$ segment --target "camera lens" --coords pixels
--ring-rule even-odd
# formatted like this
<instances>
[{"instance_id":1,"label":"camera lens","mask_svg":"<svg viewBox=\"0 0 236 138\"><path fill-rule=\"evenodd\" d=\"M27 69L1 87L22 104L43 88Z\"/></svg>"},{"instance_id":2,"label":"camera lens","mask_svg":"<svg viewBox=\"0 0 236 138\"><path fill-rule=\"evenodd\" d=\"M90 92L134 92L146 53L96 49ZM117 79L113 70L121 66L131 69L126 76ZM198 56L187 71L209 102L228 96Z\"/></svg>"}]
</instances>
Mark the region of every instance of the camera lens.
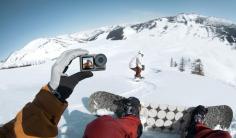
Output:
<instances>
[{"instance_id":1,"label":"camera lens","mask_svg":"<svg viewBox=\"0 0 236 138\"><path fill-rule=\"evenodd\" d=\"M101 64L104 60L104 58L100 57L98 59L99 64L100 62Z\"/></svg>"},{"instance_id":2,"label":"camera lens","mask_svg":"<svg viewBox=\"0 0 236 138\"><path fill-rule=\"evenodd\" d=\"M105 65L107 61L107 59L105 55L103 54L99 54L95 56L95 64L100 67L106 66Z\"/></svg>"}]
</instances>

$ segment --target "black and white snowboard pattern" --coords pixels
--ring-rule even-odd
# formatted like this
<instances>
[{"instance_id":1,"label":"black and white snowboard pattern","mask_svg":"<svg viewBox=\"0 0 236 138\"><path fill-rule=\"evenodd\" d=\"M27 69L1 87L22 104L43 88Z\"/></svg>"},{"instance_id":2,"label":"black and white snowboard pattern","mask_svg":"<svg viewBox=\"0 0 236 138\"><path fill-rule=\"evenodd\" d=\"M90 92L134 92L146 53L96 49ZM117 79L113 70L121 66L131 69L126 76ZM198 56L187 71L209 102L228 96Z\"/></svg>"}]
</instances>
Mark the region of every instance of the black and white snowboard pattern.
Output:
<instances>
[{"instance_id":1,"label":"black and white snowboard pattern","mask_svg":"<svg viewBox=\"0 0 236 138\"><path fill-rule=\"evenodd\" d=\"M194 108L194 107L175 106L171 105L162 105L142 104L142 108L140 112L140 118L145 130L155 130L165 132L170 132L184 134L187 128L191 118L191 113ZM229 128L233 117L233 113L231 108L229 106L225 105L221 105L217 106L211 106L206 108L208 108L208 112L206 116L205 121L206 126L207 126L213 129L217 128L224 129ZM126 97L124 97L107 92L99 91L101 92L96 92L92 94L89 98L89 108L90 112L96 114L94 115L99 115L98 111L101 110L107 110L113 112L115 112L117 108L118 107L114 101L116 101L124 98Z\"/></svg>"}]
</instances>

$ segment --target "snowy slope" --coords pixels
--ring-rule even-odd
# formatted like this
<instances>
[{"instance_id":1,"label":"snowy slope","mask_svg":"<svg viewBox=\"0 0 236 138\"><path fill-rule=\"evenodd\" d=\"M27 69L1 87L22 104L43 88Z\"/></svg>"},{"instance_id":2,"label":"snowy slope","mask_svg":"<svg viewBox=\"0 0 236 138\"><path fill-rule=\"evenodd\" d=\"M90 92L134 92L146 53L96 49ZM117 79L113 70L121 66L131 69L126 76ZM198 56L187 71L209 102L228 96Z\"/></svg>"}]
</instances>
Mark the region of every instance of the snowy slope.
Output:
<instances>
[{"instance_id":1,"label":"snowy slope","mask_svg":"<svg viewBox=\"0 0 236 138\"><path fill-rule=\"evenodd\" d=\"M200 104L207 105L213 105L226 104L231 106L236 112L236 104L235 100L236 94L236 88L229 85L212 77L192 75L188 72L181 73L175 68L169 68L169 62L170 56L177 57L184 55L188 55L189 49L194 48L196 52L203 51L204 46L192 45L191 47L183 46L171 41L167 44L157 37L147 37L144 42L143 39L134 39L130 38L129 41L109 41L102 39L90 43L86 43L82 45L75 45L70 48L84 48L90 51L90 53L104 53L108 56L107 70L103 72L94 72L94 77L83 81L76 87L74 92L68 101L69 105L68 109L64 113L59 125L60 133L58 137L63 138L75 138L82 137L84 129L87 123L94 119L94 116L89 113L86 107L86 101L91 93L101 90L108 91L125 96L137 96L143 102L178 105L193 106ZM41 86L45 85L50 79L50 69L54 61L49 61L42 65L20 68L4 70L0 70L0 95L0 106L7 108L4 110L0 110L0 124L8 121L13 118L18 111L23 107L23 105L32 100L39 90ZM145 80L137 83L132 81L133 72L128 69L128 61L134 56L139 49L145 53L144 61L146 66L146 71L144 72ZM158 137L178 138L179 137L175 135L157 134L149 133L145 132L143 138ZM79 70L79 61L74 61L68 73L70 74ZM210 51L205 59L210 61L204 64L210 64L212 59L207 57L215 56L214 50L212 50L213 54ZM225 49L229 56L231 52L235 52L225 47L220 47L222 52ZM215 47L208 42L209 46L206 48ZM158 45L151 45L155 40ZM217 55L214 60L219 60ZM135 37L144 37L142 35ZM236 127L232 131L233 134Z\"/></svg>"},{"instance_id":2,"label":"snowy slope","mask_svg":"<svg viewBox=\"0 0 236 138\"><path fill-rule=\"evenodd\" d=\"M59 36L54 38L42 38L32 41L22 49L13 53L2 66L3 68L39 64L38 66L32 66L20 68L0 70L0 107L6 107L6 109L0 111L0 124L8 121L13 118L18 111L28 102L32 100L42 86L48 83L50 76L50 70L55 58L65 50L75 48L83 48L88 50L92 53L104 53L108 56L107 70L103 72L95 72L93 78L85 80L76 87L75 91L69 99L69 106L63 115L59 125L60 131L59 137L77 138L82 136L86 124L94 118L86 108L86 103L87 99L91 93L101 90L108 91L125 96L137 96L141 101L153 103L192 106L200 104L207 105L214 105L225 104L230 105L236 113L236 104L235 100L236 94L236 52L233 48L235 41L228 40L236 40L234 31L235 27L231 22L211 17L206 17L194 14L179 14L181 15L170 17L165 17L134 25L129 25L106 27L95 30ZM177 68L173 68L169 67L171 57L178 62L181 57L192 60L199 58L203 61L205 76L199 76L190 74L189 65L186 72L179 72ZM144 53L144 61L146 69L144 73L145 80L138 83L132 81L133 72L128 69L129 60L140 50ZM145 133L143 138L156 137L178 137L162 134L157 134ZM79 61L74 61L68 74L70 74L79 70ZM236 120L233 125L232 133L236 132Z\"/></svg>"},{"instance_id":3,"label":"snowy slope","mask_svg":"<svg viewBox=\"0 0 236 138\"><path fill-rule=\"evenodd\" d=\"M12 68L25 66L41 64L45 62L46 61L54 59L64 51L68 49L72 46L79 43L83 43L97 39L97 36L102 34L110 30L110 27L103 27L105 28L100 28L96 30L94 30L71 34L58 36L54 38L41 38L34 40L29 43L23 48L17 51L13 52L0 67L1 68Z\"/></svg>"},{"instance_id":4,"label":"snowy slope","mask_svg":"<svg viewBox=\"0 0 236 138\"><path fill-rule=\"evenodd\" d=\"M98 72L94 73L94 77L86 80L80 83L69 100L70 104L68 110L66 110L60 123L61 136L75 137L79 137L82 135L84 128L88 122L95 118L91 115L90 115L85 106L86 100L91 93L98 90L104 90L109 91L126 96L137 96L144 102L161 103L165 103L177 105L187 105L189 106L201 104L207 105L226 104L231 105L236 110L234 98L236 96L235 89L216 80L208 78L192 75L185 73L179 73L172 69L156 67L145 72L145 81L138 83L132 81L131 79L132 73L126 68L121 68L121 71L116 74L113 72L117 71L116 67L124 65L125 58L120 60L119 56L113 57L115 58L109 57L109 61L113 61L113 63L110 62L106 72ZM1 123L5 122L11 119L24 104L33 99L34 96L42 85L46 84L49 79L51 63L48 63L43 65L25 68L6 70L1 71L0 74L2 76L1 83L1 105L3 107L7 107L7 113L5 109L0 111L1 117L0 119ZM78 69L75 61L73 69L74 71ZM156 69L161 69L162 72L156 74ZM200 96L196 98L195 94L204 95L204 97ZM149 133L145 133L145 135L151 135L150 137L155 137ZM121 53L123 56L127 54ZM212 97L213 94L216 97Z\"/></svg>"}]
</instances>

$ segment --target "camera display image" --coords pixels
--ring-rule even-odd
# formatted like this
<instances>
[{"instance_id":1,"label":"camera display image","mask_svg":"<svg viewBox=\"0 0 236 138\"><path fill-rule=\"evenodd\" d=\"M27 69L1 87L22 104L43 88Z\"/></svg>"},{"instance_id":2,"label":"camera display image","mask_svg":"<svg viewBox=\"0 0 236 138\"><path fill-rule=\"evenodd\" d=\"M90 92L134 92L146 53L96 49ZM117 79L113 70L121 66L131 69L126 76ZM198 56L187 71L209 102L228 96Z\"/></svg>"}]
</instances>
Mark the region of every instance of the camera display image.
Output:
<instances>
[{"instance_id":1,"label":"camera display image","mask_svg":"<svg viewBox=\"0 0 236 138\"><path fill-rule=\"evenodd\" d=\"M93 57L86 57L82 58L82 66L83 70L87 70L94 69L94 66Z\"/></svg>"},{"instance_id":2,"label":"camera display image","mask_svg":"<svg viewBox=\"0 0 236 138\"><path fill-rule=\"evenodd\" d=\"M106 65L107 59L105 55L103 54L92 54L90 55L85 55L81 57L81 62L80 60L81 66L80 64L81 68L81 71L101 71L106 69Z\"/></svg>"}]
</instances>

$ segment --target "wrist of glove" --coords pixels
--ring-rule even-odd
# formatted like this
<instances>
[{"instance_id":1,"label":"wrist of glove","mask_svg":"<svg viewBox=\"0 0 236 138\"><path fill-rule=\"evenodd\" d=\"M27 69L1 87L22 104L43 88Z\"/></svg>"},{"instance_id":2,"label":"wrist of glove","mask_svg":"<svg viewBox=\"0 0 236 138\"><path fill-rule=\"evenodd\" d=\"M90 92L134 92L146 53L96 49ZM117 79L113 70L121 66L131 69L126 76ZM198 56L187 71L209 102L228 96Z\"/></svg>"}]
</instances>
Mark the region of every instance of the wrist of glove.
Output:
<instances>
[{"instance_id":1,"label":"wrist of glove","mask_svg":"<svg viewBox=\"0 0 236 138\"><path fill-rule=\"evenodd\" d=\"M50 90L56 98L60 100L62 102L66 102L66 99L69 98L70 95L72 94L73 90L67 87L63 86L58 85L60 86L55 90L52 89L48 83L48 86Z\"/></svg>"},{"instance_id":2,"label":"wrist of glove","mask_svg":"<svg viewBox=\"0 0 236 138\"><path fill-rule=\"evenodd\" d=\"M82 80L86 78L92 77L93 75L93 73L89 71L85 71L87 72L79 72L75 74L70 76L66 76L66 75L61 76L59 86L55 90L52 88L50 86L50 82L49 84L49 88L51 88L51 89L50 89L53 93L60 101L65 102L66 99L71 95L73 91L75 86Z\"/></svg>"}]
</instances>

